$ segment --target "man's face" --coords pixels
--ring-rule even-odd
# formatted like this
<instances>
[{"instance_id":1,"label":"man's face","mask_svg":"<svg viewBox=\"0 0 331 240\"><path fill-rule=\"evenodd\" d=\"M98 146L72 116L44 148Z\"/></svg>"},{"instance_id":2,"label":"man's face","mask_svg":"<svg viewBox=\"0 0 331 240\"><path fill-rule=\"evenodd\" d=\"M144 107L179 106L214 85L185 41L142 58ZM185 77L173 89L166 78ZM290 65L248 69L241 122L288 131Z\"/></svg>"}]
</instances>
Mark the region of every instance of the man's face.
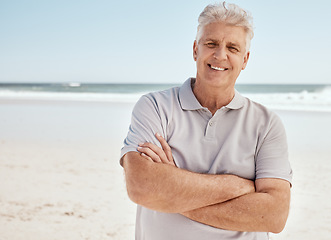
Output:
<instances>
[{"instance_id":1,"label":"man's face","mask_svg":"<svg viewBox=\"0 0 331 240\"><path fill-rule=\"evenodd\" d=\"M203 31L199 42L194 41L193 55L197 65L197 80L202 84L206 84L212 87L234 87L235 82L241 71L246 67L249 56L249 52L246 52L246 33L242 27L236 27L227 25L221 22L215 22L205 26L201 31Z\"/></svg>"}]
</instances>

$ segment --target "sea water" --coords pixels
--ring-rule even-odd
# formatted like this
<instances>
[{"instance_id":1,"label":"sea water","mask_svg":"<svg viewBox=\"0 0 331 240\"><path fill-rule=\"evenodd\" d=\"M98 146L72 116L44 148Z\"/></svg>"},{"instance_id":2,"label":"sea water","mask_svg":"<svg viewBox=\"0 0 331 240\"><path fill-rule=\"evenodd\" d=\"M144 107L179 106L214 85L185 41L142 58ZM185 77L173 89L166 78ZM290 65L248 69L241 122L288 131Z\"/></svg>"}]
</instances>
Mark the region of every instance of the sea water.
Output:
<instances>
[{"instance_id":1,"label":"sea water","mask_svg":"<svg viewBox=\"0 0 331 240\"><path fill-rule=\"evenodd\" d=\"M36 100L45 101L49 100L56 101L76 101L99 102L129 102L134 103L144 94L150 92L164 90L173 87L179 86L182 84L125 84L69 83L54 83L50 84L42 83L0 83L0 100ZM272 109L287 110L320 111L324 111L331 112L331 85L283 84L237 84L236 89L243 95Z\"/></svg>"}]
</instances>

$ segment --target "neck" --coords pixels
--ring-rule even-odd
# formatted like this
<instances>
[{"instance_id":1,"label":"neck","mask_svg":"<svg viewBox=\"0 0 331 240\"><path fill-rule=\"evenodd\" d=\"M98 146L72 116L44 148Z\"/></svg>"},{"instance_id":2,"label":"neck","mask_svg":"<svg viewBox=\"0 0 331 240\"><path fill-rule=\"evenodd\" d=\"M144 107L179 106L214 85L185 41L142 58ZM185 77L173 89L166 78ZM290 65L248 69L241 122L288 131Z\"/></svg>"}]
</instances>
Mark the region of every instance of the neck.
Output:
<instances>
[{"instance_id":1,"label":"neck","mask_svg":"<svg viewBox=\"0 0 331 240\"><path fill-rule=\"evenodd\" d=\"M194 95L202 106L208 108L210 112L214 115L216 111L224 106L228 105L232 100L235 94L235 91L234 86L222 87L210 87L199 84L199 81L194 81L196 82L192 82L192 87Z\"/></svg>"}]
</instances>

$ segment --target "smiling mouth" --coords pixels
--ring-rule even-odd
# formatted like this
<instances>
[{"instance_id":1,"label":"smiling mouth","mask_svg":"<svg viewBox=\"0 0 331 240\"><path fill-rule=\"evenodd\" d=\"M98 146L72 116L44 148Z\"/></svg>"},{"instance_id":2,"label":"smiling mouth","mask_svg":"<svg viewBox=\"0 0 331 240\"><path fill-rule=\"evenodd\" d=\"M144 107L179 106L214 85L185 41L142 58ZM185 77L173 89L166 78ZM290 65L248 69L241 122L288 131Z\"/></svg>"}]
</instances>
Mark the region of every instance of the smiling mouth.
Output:
<instances>
[{"instance_id":1,"label":"smiling mouth","mask_svg":"<svg viewBox=\"0 0 331 240\"><path fill-rule=\"evenodd\" d=\"M209 67L214 70L219 71L223 71L228 70L228 68L224 68L213 66L210 64L208 64Z\"/></svg>"}]
</instances>

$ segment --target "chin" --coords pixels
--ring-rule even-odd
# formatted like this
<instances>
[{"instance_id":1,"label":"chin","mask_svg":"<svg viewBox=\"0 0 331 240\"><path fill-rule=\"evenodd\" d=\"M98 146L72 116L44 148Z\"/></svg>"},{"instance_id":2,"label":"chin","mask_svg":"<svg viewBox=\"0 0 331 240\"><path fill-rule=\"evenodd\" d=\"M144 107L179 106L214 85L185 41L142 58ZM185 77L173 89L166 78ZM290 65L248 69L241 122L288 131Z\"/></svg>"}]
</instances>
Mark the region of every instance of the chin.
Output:
<instances>
[{"instance_id":1,"label":"chin","mask_svg":"<svg viewBox=\"0 0 331 240\"><path fill-rule=\"evenodd\" d=\"M219 77L215 77L207 79L206 84L207 84L213 87L220 87L224 88L225 87L229 87L233 85L234 85L233 82L227 79Z\"/></svg>"}]
</instances>

